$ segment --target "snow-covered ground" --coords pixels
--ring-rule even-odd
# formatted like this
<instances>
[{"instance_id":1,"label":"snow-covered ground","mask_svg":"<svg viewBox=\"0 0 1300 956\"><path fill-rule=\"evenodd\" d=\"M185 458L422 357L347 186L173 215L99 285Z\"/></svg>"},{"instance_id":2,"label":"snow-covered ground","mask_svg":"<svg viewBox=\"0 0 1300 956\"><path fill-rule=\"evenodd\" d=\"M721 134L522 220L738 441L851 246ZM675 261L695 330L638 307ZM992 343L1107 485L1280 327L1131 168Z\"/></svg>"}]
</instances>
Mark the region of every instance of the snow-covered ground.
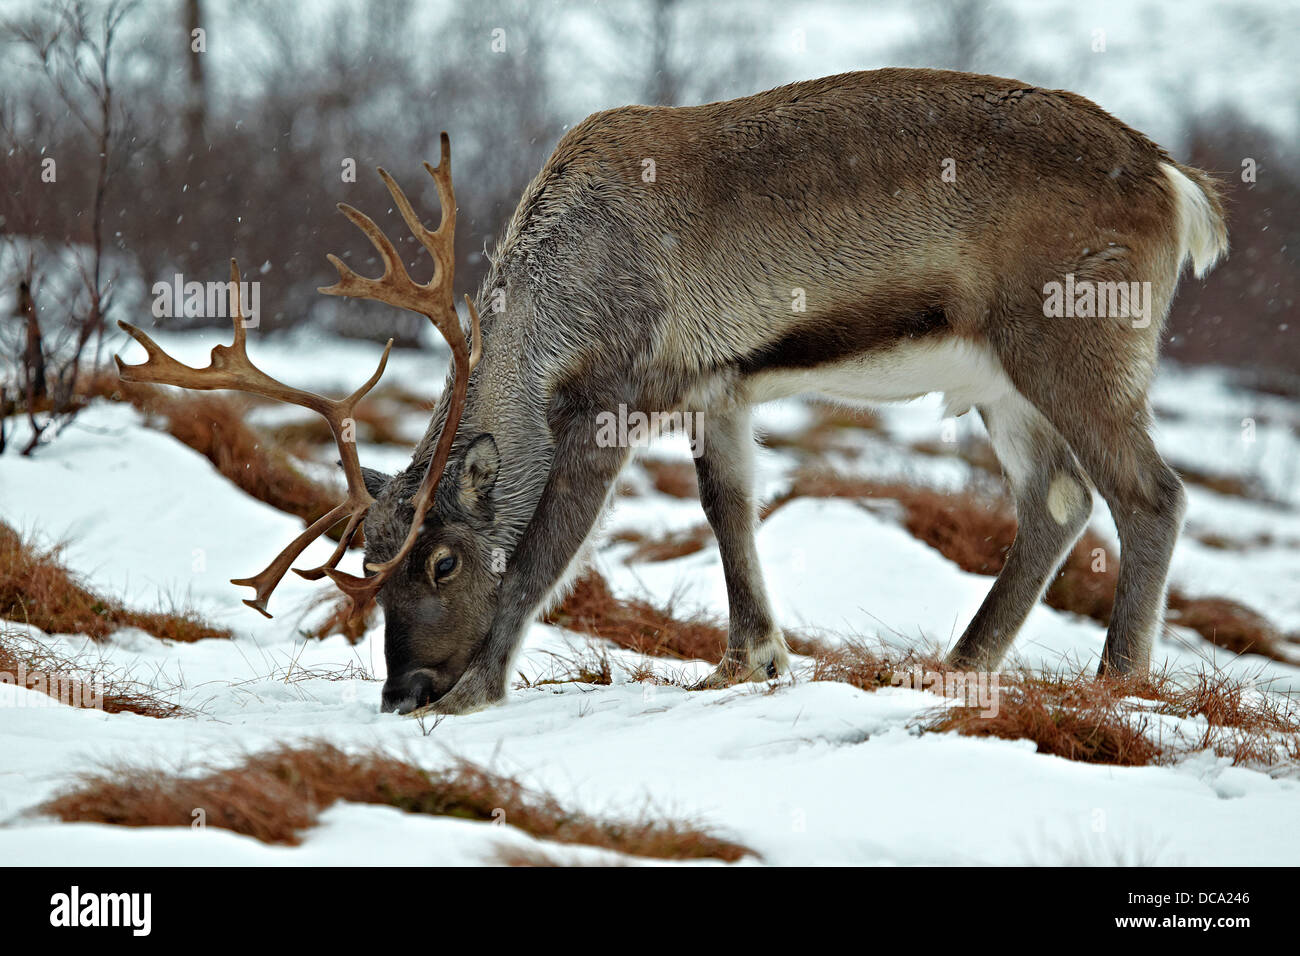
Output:
<instances>
[{"instance_id":1,"label":"snow-covered ground","mask_svg":"<svg viewBox=\"0 0 1300 956\"><path fill-rule=\"evenodd\" d=\"M63 707L40 695L0 683L0 861L15 863L174 864L477 863L537 842L506 827L403 814L391 808L336 805L296 848L273 847L217 829L133 829L53 822L31 812L79 772L125 762L194 770L215 767L270 745L323 737L344 747L383 747L434 768L465 757L595 814L626 817L646 811L693 819L758 851L768 864L1105 863L1290 864L1300 857L1300 772L1244 770L1205 753L1168 767L1121 769L1041 756L1030 743L915 732L917 721L942 703L929 693L899 687L868 694L844 684L795 679L778 685L698 692L628 680L628 673L646 662L665 676L694 678L709 666L648 658L546 625L533 625L517 668L529 680L566 671L565 662L604 653L614 666L610 687L569 683L515 688L503 705L431 725L377 712L384 669L382 625L356 644L300 636L325 585L285 577L266 621L239 602L247 593L227 581L259 569L301 526L296 520L244 495L198 455L144 423L129 406L98 404L34 457L0 456L0 519L49 541L66 540L65 562L95 589L141 608L190 603L237 638L171 646L134 630L94 644L79 636L32 635L60 650L163 689L192 714L161 720ZM1284 632L1300 630L1300 498L1297 494L1300 406L1233 388L1224 372L1168 368L1155 389L1161 447L1175 464L1256 481L1272 504L1192 488L1187 531L1176 552L1172 582L1187 594L1233 598L1262 613ZM876 640L896 646L948 647L978 605L993 579L966 573L901 528L888 509L841 500L796 499L762 525L758 544L781 623L827 640ZM840 457L844 470L954 488L973 478L971 465L911 450L945 434L939 403L927 400L883 410L878 431L844 433L858 448ZM615 590L725 616L725 589L715 546L673 561L628 563L629 545L604 542L594 559ZM298 384L336 392L368 374L378 347L304 338L250 345L256 362ZM1019 663L1050 669L1094 666L1105 632L1096 622L1040 606L1014 648ZM1226 654L1192 632L1174 628L1156 646L1156 662L1187 671L1214 666L1282 693L1300 691L1300 667ZM600 539L629 528L653 535L702 523L698 504L658 494L634 472L627 479L642 493L618 498ZM428 395L442 376L443 358L399 353L386 378ZM759 451L759 492L777 494L799 462L789 450ZM758 428L774 434L795 432L810 419L803 404L763 408ZM164 342L183 359L201 362L209 341ZM667 439L652 449L657 458L689 460L685 443ZM601 852L567 847L550 851L561 859L596 861ZM1241 548L1210 547L1196 539L1211 533ZM1114 530L1100 506L1093 524L1113 540ZM300 564L329 554L318 542ZM1243 440L1242 419L1256 421L1251 440ZM962 418L957 436L981 427ZM380 467L400 464L388 448Z\"/></svg>"}]
</instances>

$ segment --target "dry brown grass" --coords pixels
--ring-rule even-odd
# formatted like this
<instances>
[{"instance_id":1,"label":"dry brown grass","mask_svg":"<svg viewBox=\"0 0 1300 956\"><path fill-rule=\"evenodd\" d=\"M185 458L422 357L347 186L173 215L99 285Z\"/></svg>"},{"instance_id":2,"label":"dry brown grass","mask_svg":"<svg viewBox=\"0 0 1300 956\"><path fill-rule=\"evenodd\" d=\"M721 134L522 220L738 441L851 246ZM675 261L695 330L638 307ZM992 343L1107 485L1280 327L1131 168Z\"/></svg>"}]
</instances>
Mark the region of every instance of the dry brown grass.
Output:
<instances>
[{"instance_id":1,"label":"dry brown grass","mask_svg":"<svg viewBox=\"0 0 1300 956\"><path fill-rule=\"evenodd\" d=\"M954 457L981 471L993 476L1002 476L1002 467L990 443L984 439L967 439L957 442L929 441L916 442L911 445L913 450L931 457Z\"/></svg>"},{"instance_id":2,"label":"dry brown grass","mask_svg":"<svg viewBox=\"0 0 1300 956\"><path fill-rule=\"evenodd\" d=\"M1279 539L1270 533L1264 532L1248 536L1233 536L1211 531L1195 533L1184 531L1205 546L1218 550L1242 552L1268 548L1277 548L1300 549L1300 538L1291 538Z\"/></svg>"},{"instance_id":3,"label":"dry brown grass","mask_svg":"<svg viewBox=\"0 0 1300 956\"><path fill-rule=\"evenodd\" d=\"M1007 499L973 492L950 493L904 484L847 477L826 471L804 471L797 474L790 490L770 503L762 512L764 518L798 497L876 498L898 501L904 509L904 528L968 572L994 576L1001 570L1016 533L1015 513ZM1215 644L1236 653L1253 653L1281 661L1294 660L1282 650L1285 639L1261 616L1238 602L1222 598L1192 598L1172 588L1168 600L1170 622L1188 627ZM1099 537L1089 529L1078 540L1044 594L1044 602L1053 608L1086 616L1106 625L1110 621L1118 575L1119 561Z\"/></svg>"},{"instance_id":4,"label":"dry brown grass","mask_svg":"<svg viewBox=\"0 0 1300 956\"><path fill-rule=\"evenodd\" d=\"M1184 464L1175 468L1185 482L1197 485L1220 494L1270 504L1277 503L1267 492L1257 479L1205 471ZM990 443L985 439L957 443L949 443L932 441L913 443L912 450L935 457L957 457L973 467L994 476L1002 475L1002 467ZM1161 410L1162 417L1177 417L1166 410Z\"/></svg>"},{"instance_id":5,"label":"dry brown grass","mask_svg":"<svg viewBox=\"0 0 1300 956\"><path fill-rule=\"evenodd\" d=\"M43 693L68 706L98 709L108 713L130 713L157 718L180 716L188 713L183 707L160 696L156 690L108 672L102 665L94 664L89 667L33 639L0 628L0 672L8 683L20 684L25 688Z\"/></svg>"},{"instance_id":6,"label":"dry brown grass","mask_svg":"<svg viewBox=\"0 0 1300 956\"><path fill-rule=\"evenodd\" d=\"M812 681L821 681L845 683L866 691L874 691L886 687L899 686L904 676L919 672L929 674L943 674L949 670L940 658L911 650L903 652L887 651L883 648L877 649L860 642L846 642L833 646L812 648L810 654L813 659Z\"/></svg>"},{"instance_id":7,"label":"dry brown grass","mask_svg":"<svg viewBox=\"0 0 1300 956\"><path fill-rule=\"evenodd\" d=\"M174 438L206 457L222 475L254 498L310 523L329 511L343 496L342 489L307 478L289 454L272 439L247 423L245 418L254 401L246 396L169 390L120 382L115 374L103 373L87 382L85 396L128 402ZM340 525L329 532L336 539L341 530ZM359 532L355 544L360 545L363 537Z\"/></svg>"},{"instance_id":8,"label":"dry brown grass","mask_svg":"<svg viewBox=\"0 0 1300 956\"><path fill-rule=\"evenodd\" d=\"M712 544L715 540L712 530L707 524L701 524L689 528L669 533L657 538L648 538L640 533L627 531L614 535L612 540L619 542L633 543L638 546L627 558L627 562L654 562L671 560L698 552Z\"/></svg>"},{"instance_id":9,"label":"dry brown grass","mask_svg":"<svg viewBox=\"0 0 1300 956\"><path fill-rule=\"evenodd\" d=\"M590 569L577 582L570 594L545 617L547 623L599 637L643 654L684 660L699 659L716 663L720 661L726 642L726 630L714 622L697 616L678 619L672 607L660 608L645 601L624 599L614 596L602 576Z\"/></svg>"},{"instance_id":10,"label":"dry brown grass","mask_svg":"<svg viewBox=\"0 0 1300 956\"><path fill-rule=\"evenodd\" d=\"M324 606L326 610L324 618L316 626L303 633L307 636L318 639L322 639L338 634L344 636L351 645L359 643L373 624L378 611L377 605L373 599L367 601L360 614L351 615L351 600L346 596L331 589L323 593L317 602L317 606Z\"/></svg>"},{"instance_id":11,"label":"dry brown grass","mask_svg":"<svg viewBox=\"0 0 1300 956\"><path fill-rule=\"evenodd\" d=\"M904 507L904 526L914 536L928 544L965 570L983 574L995 574L1001 568L1015 532L1015 522L1003 499L970 492L950 494L923 487L896 482L885 482L843 476L827 470L807 470L797 473L789 490L769 503L759 514L765 520L790 501L803 497L862 499L886 499L896 501Z\"/></svg>"},{"instance_id":12,"label":"dry brown grass","mask_svg":"<svg viewBox=\"0 0 1300 956\"><path fill-rule=\"evenodd\" d=\"M593 569L589 569L577 582L570 594L543 619L547 623L609 640L617 645L646 655L684 660L702 660L714 663L720 662L726 645L727 628L704 616L696 614L679 617L674 605L658 606L645 600L619 598L612 593L603 577ZM815 639L787 630L785 634L786 641L793 654L814 655L822 650L822 644Z\"/></svg>"},{"instance_id":13,"label":"dry brown grass","mask_svg":"<svg viewBox=\"0 0 1300 956\"><path fill-rule=\"evenodd\" d=\"M673 461L642 456L637 462L646 473L655 489L663 494L684 499L698 499L698 486L694 464L689 462Z\"/></svg>"},{"instance_id":14,"label":"dry brown grass","mask_svg":"<svg viewBox=\"0 0 1300 956\"><path fill-rule=\"evenodd\" d=\"M630 855L663 859L721 859L732 863L753 852L739 844L718 838L688 823L668 820L605 821L563 807L552 797L531 792L516 781L465 763L437 773L383 753L349 754L326 742L295 748L285 747L249 757L238 766L196 777L139 768L122 768L83 778L76 787L45 803L39 810L67 822L91 822L129 826L191 826L195 809L203 810L206 825L230 830L273 844L296 845L325 809L338 801L392 806L407 812L481 821L500 820L542 840L599 847Z\"/></svg>"},{"instance_id":15,"label":"dry brown grass","mask_svg":"<svg viewBox=\"0 0 1300 956\"><path fill-rule=\"evenodd\" d=\"M1271 504L1276 503L1257 480L1238 476L1209 472L1181 464L1174 468L1185 482L1197 485L1222 495L1241 498Z\"/></svg>"},{"instance_id":16,"label":"dry brown grass","mask_svg":"<svg viewBox=\"0 0 1300 956\"><path fill-rule=\"evenodd\" d=\"M955 732L967 735L1033 741L1039 752L1084 762L1131 766L1173 763L1192 753L1208 749L1238 765L1269 767L1300 756L1300 707L1292 696L1259 692L1252 684L1213 670L1190 676L1161 673L1135 679L1101 679L1078 673L1043 674L1013 670L998 673L994 713L969 700L934 712L920 722L922 732ZM890 686L918 687L921 675L929 681L925 686L938 694L962 697L962 683L949 678L971 676L952 671L938 659L859 644L846 644L816 653L812 680L843 682L869 692ZM1201 729L1192 734L1156 731L1160 717L1204 720Z\"/></svg>"},{"instance_id":17,"label":"dry brown grass","mask_svg":"<svg viewBox=\"0 0 1300 956\"><path fill-rule=\"evenodd\" d=\"M1258 654L1277 661L1295 663L1300 660L1300 653L1286 654L1283 649L1285 639L1265 618L1238 602L1223 598L1192 598L1176 590L1171 590L1168 600L1168 622L1190 628L1215 644L1237 654Z\"/></svg>"},{"instance_id":18,"label":"dry brown grass","mask_svg":"<svg viewBox=\"0 0 1300 956\"><path fill-rule=\"evenodd\" d=\"M1300 712L1293 697L1258 692L1247 682L1216 672L1203 672L1191 678L1157 674L1150 677L1117 681L1074 675L1047 677L1017 674L1002 699L1003 710L992 723L1001 725L992 735L1034 738L1042 752L1059 752L1052 747L1076 747L1080 759L1124 765L1171 764L1193 753L1208 750L1238 766L1271 767L1296 757L1295 741L1300 737ZM1190 737L1181 730L1152 736L1151 725L1158 716L1205 720L1201 729ZM980 734L978 714L966 707L955 718L959 732ZM1140 732L1145 742L1133 736Z\"/></svg>"},{"instance_id":19,"label":"dry brown grass","mask_svg":"<svg viewBox=\"0 0 1300 956\"><path fill-rule=\"evenodd\" d=\"M1144 766L1160 761L1167 749L1148 733L1151 717L1126 705L1125 700L1136 688L1127 684L1083 677L1040 677L1021 673L1000 686L994 715L978 707L964 705L946 708L922 728L930 732L954 731L963 735L1032 740L1039 752L1081 762L1126 766Z\"/></svg>"},{"instance_id":20,"label":"dry brown grass","mask_svg":"<svg viewBox=\"0 0 1300 956\"><path fill-rule=\"evenodd\" d=\"M130 610L115 601L95 595L61 565L59 547L43 549L23 537L11 527L0 521L0 617L32 625L48 633L81 634L100 640L117 630L128 627L138 628L163 639L190 643L205 638L230 638L230 631L204 623L193 610L182 609L165 612L143 612Z\"/></svg>"},{"instance_id":21,"label":"dry brown grass","mask_svg":"<svg viewBox=\"0 0 1300 956\"><path fill-rule=\"evenodd\" d=\"M1219 672L1198 674L1195 683L1163 681L1159 694L1159 713L1181 718L1202 718L1206 723L1198 736L1178 740L1178 754L1207 749L1229 759L1234 766L1272 767L1283 759L1300 766L1300 706L1293 697L1261 693L1244 682L1229 678Z\"/></svg>"},{"instance_id":22,"label":"dry brown grass","mask_svg":"<svg viewBox=\"0 0 1300 956\"><path fill-rule=\"evenodd\" d=\"M318 415L300 420L283 424L268 430L267 434L276 447L293 449L299 457L310 457L311 451L319 446L334 447L333 434L326 420ZM373 402L356 407L353 417L356 424L357 441L380 445L414 446L413 442L402 435L394 418L375 406Z\"/></svg>"},{"instance_id":23,"label":"dry brown grass","mask_svg":"<svg viewBox=\"0 0 1300 956\"><path fill-rule=\"evenodd\" d=\"M1122 681L1077 674L1043 676L1025 672L1000 673L998 714L987 717L980 707L953 706L933 717L921 729L933 732L952 731L968 735L1033 740L1040 752L1080 761L1126 766L1168 763L1199 749L1209 749L1240 764L1273 766L1285 741L1292 740L1293 760L1300 754L1300 718L1288 699L1251 693L1250 686L1221 674L1201 674L1192 685L1165 675ZM593 574L584 579L564 625L591 633L642 653L718 661L726 637L721 627L701 638L698 622L676 622L669 611L612 597L603 581ZM942 694L944 676L954 673L938 658L913 651L884 651L853 643L828 647L792 635L792 649L813 658L812 680L846 683L868 692L892 686L911 686L916 675L939 676L934 689ZM1154 717L1205 718L1206 730L1196 739L1161 740L1150 732ZM587 668L568 679L602 684L605 671Z\"/></svg>"},{"instance_id":24,"label":"dry brown grass","mask_svg":"<svg viewBox=\"0 0 1300 956\"><path fill-rule=\"evenodd\" d=\"M812 402L808 405L813 418L807 427L788 433L764 433L759 435L759 441L764 447L791 451L807 458L818 458L833 449L853 457L861 450L850 438L853 431L878 431L880 422L877 415L869 409L837 405L825 402Z\"/></svg>"},{"instance_id":25,"label":"dry brown grass","mask_svg":"<svg viewBox=\"0 0 1300 956\"><path fill-rule=\"evenodd\" d=\"M604 652L595 650L584 653L577 653L568 656L556 654L551 655L556 665L547 677L530 680L520 675L521 679L515 687L526 688L577 683L599 686L610 686L614 683L613 666Z\"/></svg>"}]
</instances>

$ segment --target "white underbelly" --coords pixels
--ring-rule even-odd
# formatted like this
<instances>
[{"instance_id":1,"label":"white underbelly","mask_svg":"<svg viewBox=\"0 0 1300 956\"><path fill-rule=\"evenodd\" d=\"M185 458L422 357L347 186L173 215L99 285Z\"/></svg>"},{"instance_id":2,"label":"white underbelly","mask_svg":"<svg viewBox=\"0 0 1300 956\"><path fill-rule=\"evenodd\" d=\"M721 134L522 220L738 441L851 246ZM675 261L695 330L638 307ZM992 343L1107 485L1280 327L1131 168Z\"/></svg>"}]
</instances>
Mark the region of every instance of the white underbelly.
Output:
<instances>
[{"instance_id":1,"label":"white underbelly","mask_svg":"<svg viewBox=\"0 0 1300 956\"><path fill-rule=\"evenodd\" d=\"M857 403L908 401L935 392L943 393L948 414L960 414L977 405L994 403L1016 391L1000 363L988 346L966 339L950 337L903 342L892 348L806 369L765 371L746 379L750 400L755 404L802 394L814 394L835 400Z\"/></svg>"}]
</instances>

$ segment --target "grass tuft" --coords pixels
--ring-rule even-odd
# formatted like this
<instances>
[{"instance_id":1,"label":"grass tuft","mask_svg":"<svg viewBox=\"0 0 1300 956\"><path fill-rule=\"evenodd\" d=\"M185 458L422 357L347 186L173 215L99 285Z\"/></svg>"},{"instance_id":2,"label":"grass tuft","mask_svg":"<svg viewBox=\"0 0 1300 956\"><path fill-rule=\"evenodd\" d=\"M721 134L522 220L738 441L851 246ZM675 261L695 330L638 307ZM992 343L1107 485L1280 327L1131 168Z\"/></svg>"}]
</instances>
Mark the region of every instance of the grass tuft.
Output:
<instances>
[{"instance_id":1,"label":"grass tuft","mask_svg":"<svg viewBox=\"0 0 1300 956\"><path fill-rule=\"evenodd\" d=\"M1300 663L1300 655L1288 655L1283 649L1285 639L1265 618L1238 602L1223 598L1192 598L1176 590L1170 590L1168 621L1194 630L1216 645L1237 654L1254 653L1285 663Z\"/></svg>"},{"instance_id":2,"label":"grass tuft","mask_svg":"<svg viewBox=\"0 0 1300 956\"><path fill-rule=\"evenodd\" d=\"M653 487L662 494L684 499L698 499L698 486L695 467L691 462L675 461L643 456L638 463L648 476Z\"/></svg>"},{"instance_id":3,"label":"grass tuft","mask_svg":"<svg viewBox=\"0 0 1300 956\"><path fill-rule=\"evenodd\" d=\"M626 531L613 536L614 541L636 544L636 548L627 557L627 562L655 562L671 560L698 552L716 542L711 528L705 523L681 530L670 532L658 538L649 538L636 532Z\"/></svg>"},{"instance_id":4,"label":"grass tuft","mask_svg":"<svg viewBox=\"0 0 1300 956\"><path fill-rule=\"evenodd\" d=\"M101 710L107 713L132 713L148 717L161 718L189 715L185 708L159 696L158 691L106 671L100 663L89 667L28 636L17 634L6 628L0 628L0 674L6 683L14 683L42 693L68 706Z\"/></svg>"},{"instance_id":5,"label":"grass tuft","mask_svg":"<svg viewBox=\"0 0 1300 956\"><path fill-rule=\"evenodd\" d=\"M83 634L97 640L125 627L138 628L162 639L188 643L207 638L231 638L230 631L204 623L195 611L183 609L166 612L144 612L129 610L115 601L95 595L60 564L60 547L42 549L5 523L0 522L0 617L32 625L48 633Z\"/></svg>"},{"instance_id":6,"label":"grass tuft","mask_svg":"<svg viewBox=\"0 0 1300 956\"><path fill-rule=\"evenodd\" d=\"M953 731L964 735L1032 740L1039 752L1081 762L1125 766L1145 766L1159 761L1166 749L1148 733L1151 717L1124 705L1127 685L1098 679L1047 677L1020 674L1000 687L994 715L978 707L964 705L947 708L922 728L929 732Z\"/></svg>"},{"instance_id":7,"label":"grass tuft","mask_svg":"<svg viewBox=\"0 0 1300 956\"><path fill-rule=\"evenodd\" d=\"M1123 766L1167 765L1206 749L1234 764L1266 768L1300 761L1300 704L1290 695L1267 692L1253 683L1213 669L1195 674L1163 672L1131 679L1100 678L1078 673L1042 674L1026 670L1009 670L986 676L977 702L967 674L954 671L936 658L854 642L815 651L811 680L844 682L868 692L899 686L923 689L958 700L924 717L919 730L1033 741L1040 752L1078 761ZM1196 721L1190 731L1181 721Z\"/></svg>"},{"instance_id":8,"label":"grass tuft","mask_svg":"<svg viewBox=\"0 0 1300 956\"><path fill-rule=\"evenodd\" d=\"M594 570L589 570L580 578L564 601L546 615L546 623L599 637L642 654L686 660L699 659L716 663L720 661L726 644L726 630L715 622L699 616L677 618L672 607L661 608L642 600L632 600L615 597L602 576Z\"/></svg>"},{"instance_id":9,"label":"grass tuft","mask_svg":"<svg viewBox=\"0 0 1300 956\"><path fill-rule=\"evenodd\" d=\"M949 670L940 658L910 651L894 654L884 649L876 650L862 642L849 642L828 647L812 648L809 655L814 659L810 680L845 683L866 691L874 691L885 687L900 686L905 675L909 676L917 673L942 675Z\"/></svg>"},{"instance_id":10,"label":"grass tuft","mask_svg":"<svg viewBox=\"0 0 1300 956\"><path fill-rule=\"evenodd\" d=\"M1013 507L1005 498L972 492L948 493L911 485L848 477L827 471L798 472L790 489L763 509L764 518L798 497L826 497L856 499L886 499L898 502L904 510L903 524L907 531L968 572L995 576L1003 567L1017 530ZM1193 629L1211 643L1236 653L1253 653L1284 662L1295 662L1284 650L1285 639L1261 616L1240 603L1222 598L1193 598L1172 588L1168 596L1169 622ZM1118 578L1119 560L1095 533L1086 530L1071 550L1045 592L1044 603L1056 609L1086 616L1108 625Z\"/></svg>"},{"instance_id":11,"label":"grass tuft","mask_svg":"<svg viewBox=\"0 0 1300 956\"><path fill-rule=\"evenodd\" d=\"M531 792L518 782L463 762L445 771L432 771L379 752L349 754L330 744L321 742L298 748L284 747L249 757L237 766L196 777L136 768L122 768L83 778L76 787L45 803L39 810L67 822L93 822L126 826L191 826L195 809L202 809L206 823L275 844L296 845L325 809L338 801L391 806L407 812L481 821L502 821L535 837L561 843L594 846L630 855L663 859L720 859L731 863L753 853L748 848L714 836L685 822L644 820L627 822L600 820L565 808L552 797Z\"/></svg>"}]
</instances>

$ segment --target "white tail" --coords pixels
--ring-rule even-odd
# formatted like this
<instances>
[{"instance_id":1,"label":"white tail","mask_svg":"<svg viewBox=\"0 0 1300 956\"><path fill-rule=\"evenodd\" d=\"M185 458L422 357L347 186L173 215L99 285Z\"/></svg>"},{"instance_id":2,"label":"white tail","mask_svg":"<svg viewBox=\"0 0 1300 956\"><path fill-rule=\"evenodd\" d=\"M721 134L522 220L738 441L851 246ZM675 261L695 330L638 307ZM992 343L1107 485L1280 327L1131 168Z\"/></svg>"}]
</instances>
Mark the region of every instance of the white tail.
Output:
<instances>
[{"instance_id":1,"label":"white tail","mask_svg":"<svg viewBox=\"0 0 1300 956\"><path fill-rule=\"evenodd\" d=\"M1228 250L1228 241L1226 225L1218 207L1217 197L1211 198L1202 186L1190 178L1176 165L1162 162L1161 168L1172 185L1176 199L1180 256L1180 264L1191 257L1194 275L1199 278L1209 272Z\"/></svg>"}]
</instances>

